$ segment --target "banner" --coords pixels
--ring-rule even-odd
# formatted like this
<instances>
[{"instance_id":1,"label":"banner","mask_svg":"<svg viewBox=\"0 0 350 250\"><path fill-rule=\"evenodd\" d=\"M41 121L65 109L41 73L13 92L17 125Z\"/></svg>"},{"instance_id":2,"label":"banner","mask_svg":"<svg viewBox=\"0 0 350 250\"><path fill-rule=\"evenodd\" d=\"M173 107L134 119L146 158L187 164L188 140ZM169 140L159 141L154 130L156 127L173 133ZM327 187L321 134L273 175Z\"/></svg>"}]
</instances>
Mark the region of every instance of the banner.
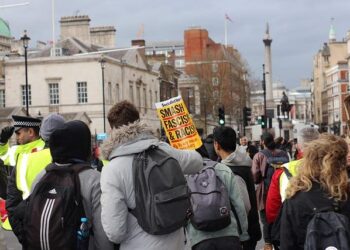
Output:
<instances>
[{"instance_id":1,"label":"banner","mask_svg":"<svg viewBox=\"0 0 350 250\"><path fill-rule=\"evenodd\" d=\"M178 96L162 102L155 103L157 110L158 115L161 121L167 137L169 140L171 146L178 149L197 149L202 145L202 141L190 116L186 106L183 101L181 96Z\"/></svg>"}]
</instances>

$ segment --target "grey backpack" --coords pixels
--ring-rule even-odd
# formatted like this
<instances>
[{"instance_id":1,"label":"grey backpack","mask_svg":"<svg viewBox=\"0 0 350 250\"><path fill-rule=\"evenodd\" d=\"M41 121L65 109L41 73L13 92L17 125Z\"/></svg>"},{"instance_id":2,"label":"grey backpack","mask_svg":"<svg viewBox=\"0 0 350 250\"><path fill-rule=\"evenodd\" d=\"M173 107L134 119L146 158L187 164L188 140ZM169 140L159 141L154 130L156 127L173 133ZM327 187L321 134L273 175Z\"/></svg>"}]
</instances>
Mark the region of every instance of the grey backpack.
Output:
<instances>
[{"instance_id":1,"label":"grey backpack","mask_svg":"<svg viewBox=\"0 0 350 250\"><path fill-rule=\"evenodd\" d=\"M190 219L192 224L196 229L204 231L216 231L225 228L231 223L230 210L230 201L227 189L220 179L216 176L215 169L216 162L210 160L204 161L205 167L198 173L186 176L187 182L190 189L190 197L192 208L192 213Z\"/></svg>"},{"instance_id":2,"label":"grey backpack","mask_svg":"<svg viewBox=\"0 0 350 250\"><path fill-rule=\"evenodd\" d=\"M135 201L136 205L135 209L128 209L137 219L138 223L145 232L154 235L168 234L186 225L190 209L189 192L185 177L177 160L168 155L166 152L158 148L158 146L153 145L144 151L134 156L133 163L133 172L135 195Z\"/></svg>"}]
</instances>

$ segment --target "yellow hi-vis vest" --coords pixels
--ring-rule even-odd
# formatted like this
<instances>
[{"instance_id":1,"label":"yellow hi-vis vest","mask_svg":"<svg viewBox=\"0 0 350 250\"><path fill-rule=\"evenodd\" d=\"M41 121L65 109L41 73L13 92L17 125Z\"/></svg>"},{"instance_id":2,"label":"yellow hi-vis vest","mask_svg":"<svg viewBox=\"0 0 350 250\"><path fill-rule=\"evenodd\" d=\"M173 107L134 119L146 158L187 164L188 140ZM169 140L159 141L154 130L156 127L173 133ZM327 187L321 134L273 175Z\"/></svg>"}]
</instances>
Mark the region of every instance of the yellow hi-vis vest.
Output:
<instances>
[{"instance_id":1,"label":"yellow hi-vis vest","mask_svg":"<svg viewBox=\"0 0 350 250\"><path fill-rule=\"evenodd\" d=\"M27 165L27 169L25 178L27 187L29 192L27 193L23 193L22 197L25 199L30 195L32 187L32 185L38 174L44 169L52 162L52 158L51 153L49 148L47 148L40 151L33 153L30 154L28 160Z\"/></svg>"},{"instance_id":2,"label":"yellow hi-vis vest","mask_svg":"<svg viewBox=\"0 0 350 250\"><path fill-rule=\"evenodd\" d=\"M5 165L14 166L16 167L16 184L17 188L23 192L26 188L26 182L25 177L27 170L27 160L30 154L34 152L42 150L45 146L45 142L41 139L38 139L34 141L23 145L18 145L8 148L8 144L4 145L0 145L0 154L4 152L6 148L8 149L6 153L0 157L4 162ZM1 226L6 230L12 230L12 229L7 217L4 222L1 221Z\"/></svg>"},{"instance_id":3,"label":"yellow hi-vis vest","mask_svg":"<svg viewBox=\"0 0 350 250\"><path fill-rule=\"evenodd\" d=\"M289 184L289 180L290 181L285 173L283 172L280 177L279 182L281 199L282 203L286 198L286 190ZM296 176L296 175L298 171L298 167L301 165L302 159L298 159L300 160L295 160L285 164L282 166L284 167L289 170L289 171L292 176Z\"/></svg>"},{"instance_id":4,"label":"yellow hi-vis vest","mask_svg":"<svg viewBox=\"0 0 350 250\"><path fill-rule=\"evenodd\" d=\"M22 191L22 198L25 199L29 196L30 190L30 186L27 182L27 175L32 176L30 172L33 170L29 167L29 165L33 166L33 164L28 164L33 160L28 160L33 157L32 155L39 152L44 149L45 143L44 141L40 139L28 144L36 145L32 147L32 151L27 150L19 154L16 166L16 185L18 189L18 190ZM32 171L36 172L36 168ZM26 146L27 144L23 145L20 146Z\"/></svg>"}]
</instances>

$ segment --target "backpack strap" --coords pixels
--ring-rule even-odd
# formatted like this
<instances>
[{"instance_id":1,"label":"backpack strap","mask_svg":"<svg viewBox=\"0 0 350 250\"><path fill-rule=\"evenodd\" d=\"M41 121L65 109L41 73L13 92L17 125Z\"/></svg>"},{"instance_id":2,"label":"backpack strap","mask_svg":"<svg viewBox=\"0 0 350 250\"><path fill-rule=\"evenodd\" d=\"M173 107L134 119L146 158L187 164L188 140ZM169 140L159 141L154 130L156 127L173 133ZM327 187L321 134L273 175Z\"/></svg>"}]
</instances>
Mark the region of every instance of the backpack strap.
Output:
<instances>
[{"instance_id":1,"label":"backpack strap","mask_svg":"<svg viewBox=\"0 0 350 250\"><path fill-rule=\"evenodd\" d=\"M233 202L230 202L231 206L231 209L236 220L238 229L239 235L241 235L243 231L242 232L242 227L240 221L236 210L233 204L231 203Z\"/></svg>"},{"instance_id":2,"label":"backpack strap","mask_svg":"<svg viewBox=\"0 0 350 250\"><path fill-rule=\"evenodd\" d=\"M288 180L292 178L293 177L288 168L284 167L282 167L284 172L286 175L288 179Z\"/></svg>"}]
</instances>

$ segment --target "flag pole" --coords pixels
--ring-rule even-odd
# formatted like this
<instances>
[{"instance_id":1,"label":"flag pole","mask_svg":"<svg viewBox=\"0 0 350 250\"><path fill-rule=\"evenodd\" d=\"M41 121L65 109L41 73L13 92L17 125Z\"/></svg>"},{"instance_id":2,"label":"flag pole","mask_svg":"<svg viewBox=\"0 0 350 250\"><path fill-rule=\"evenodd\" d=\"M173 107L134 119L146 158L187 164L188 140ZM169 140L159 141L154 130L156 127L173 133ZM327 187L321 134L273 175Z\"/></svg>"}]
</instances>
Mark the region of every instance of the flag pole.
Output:
<instances>
[{"instance_id":1,"label":"flag pole","mask_svg":"<svg viewBox=\"0 0 350 250\"><path fill-rule=\"evenodd\" d=\"M54 0L52 0L52 55L54 56L56 55L55 46L55 17Z\"/></svg>"},{"instance_id":2,"label":"flag pole","mask_svg":"<svg viewBox=\"0 0 350 250\"><path fill-rule=\"evenodd\" d=\"M224 25L225 33L225 47L227 47L227 19L225 15L225 21Z\"/></svg>"}]
</instances>

